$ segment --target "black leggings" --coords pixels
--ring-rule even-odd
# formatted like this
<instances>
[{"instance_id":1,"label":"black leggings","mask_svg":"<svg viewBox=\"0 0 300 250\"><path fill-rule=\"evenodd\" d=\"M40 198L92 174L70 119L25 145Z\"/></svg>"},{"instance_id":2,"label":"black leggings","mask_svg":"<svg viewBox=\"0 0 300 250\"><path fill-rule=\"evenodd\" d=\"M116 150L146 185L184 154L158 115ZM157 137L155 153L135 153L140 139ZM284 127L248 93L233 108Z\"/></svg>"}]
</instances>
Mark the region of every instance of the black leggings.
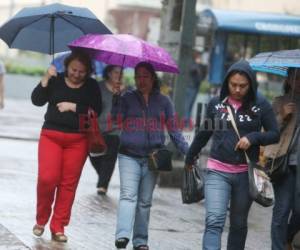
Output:
<instances>
[{"instance_id":1,"label":"black leggings","mask_svg":"<svg viewBox=\"0 0 300 250\"><path fill-rule=\"evenodd\" d=\"M97 188L102 187L106 189L107 189L112 175L115 167L115 165L117 158L119 146L120 143L119 136L115 135L104 135L104 138L107 145L107 152L105 155L96 157L89 157L92 164L96 171L98 175L98 179Z\"/></svg>"}]
</instances>

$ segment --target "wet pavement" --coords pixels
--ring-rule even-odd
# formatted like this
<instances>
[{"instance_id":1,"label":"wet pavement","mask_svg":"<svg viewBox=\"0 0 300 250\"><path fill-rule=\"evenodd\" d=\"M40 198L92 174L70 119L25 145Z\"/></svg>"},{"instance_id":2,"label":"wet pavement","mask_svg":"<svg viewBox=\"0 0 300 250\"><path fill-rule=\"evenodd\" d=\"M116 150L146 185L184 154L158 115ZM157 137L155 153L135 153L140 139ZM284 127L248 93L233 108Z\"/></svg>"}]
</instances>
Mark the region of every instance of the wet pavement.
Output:
<instances>
[{"instance_id":1,"label":"wet pavement","mask_svg":"<svg viewBox=\"0 0 300 250\"><path fill-rule=\"evenodd\" d=\"M114 235L116 220L116 213L119 190L118 170L114 173L107 196L100 196L96 194L96 173L88 161L87 161L81 178L73 208L70 225L66 229L66 234L69 238L68 243L55 243L51 241L48 226L40 239L32 235L32 227L35 222L35 216L37 161L37 142L45 108L33 107L29 100L11 100L6 100L5 110L0 110L0 156L1 160L0 175L0 249L33 249L42 250L51 249L64 250L68 249L77 250L85 249L92 250L105 250L114 249ZM184 250L201 249L201 244L204 227L204 212L203 203L188 205L182 205L180 190L175 188L166 188L156 187L151 215L149 235L149 245L151 250ZM270 226L271 208L263 208L253 204L249 218L249 232L245 249L251 250L264 249L270 249L270 241L269 232ZM226 225L222 241L222 249L226 249L226 240L228 229L228 223ZM132 249L130 242L127 249Z\"/></svg>"}]
</instances>

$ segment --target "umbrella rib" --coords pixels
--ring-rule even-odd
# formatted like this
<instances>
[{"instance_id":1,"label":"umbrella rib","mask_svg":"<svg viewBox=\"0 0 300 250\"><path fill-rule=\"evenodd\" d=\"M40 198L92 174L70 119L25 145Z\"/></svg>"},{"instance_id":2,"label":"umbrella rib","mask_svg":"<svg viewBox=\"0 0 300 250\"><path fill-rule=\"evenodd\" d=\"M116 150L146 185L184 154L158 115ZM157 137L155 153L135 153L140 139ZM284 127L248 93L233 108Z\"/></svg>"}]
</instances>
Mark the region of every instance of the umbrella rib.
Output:
<instances>
[{"instance_id":1,"label":"umbrella rib","mask_svg":"<svg viewBox=\"0 0 300 250\"><path fill-rule=\"evenodd\" d=\"M66 15L61 15L59 14L60 17L67 22L72 25L76 27L84 34L86 33L81 29L81 27L74 23L70 21L64 17ZM89 18L83 18L85 19L89 19L93 20L95 19Z\"/></svg>"},{"instance_id":2,"label":"umbrella rib","mask_svg":"<svg viewBox=\"0 0 300 250\"><path fill-rule=\"evenodd\" d=\"M21 27L19 30L18 28L18 32L16 32L12 40L13 42L15 39L19 33L21 31L29 25L31 25L36 22L40 21L41 19L50 15L50 17L56 16L53 14L55 13L50 13L42 15L40 17L33 21L27 24L25 25L27 26ZM59 15L59 17L60 17L64 20L70 24L71 24L77 28L84 34L85 32L77 25L73 23L66 19L63 15ZM91 18L87 18L92 20L94 19Z\"/></svg>"},{"instance_id":3,"label":"umbrella rib","mask_svg":"<svg viewBox=\"0 0 300 250\"><path fill-rule=\"evenodd\" d=\"M19 32L25 28L29 25L30 25L40 20L46 16L47 15L41 15L40 18L37 19L27 24L25 25L27 26L21 27L19 30L18 28L18 32L15 32L15 34L12 40L13 41L14 41Z\"/></svg>"}]
</instances>

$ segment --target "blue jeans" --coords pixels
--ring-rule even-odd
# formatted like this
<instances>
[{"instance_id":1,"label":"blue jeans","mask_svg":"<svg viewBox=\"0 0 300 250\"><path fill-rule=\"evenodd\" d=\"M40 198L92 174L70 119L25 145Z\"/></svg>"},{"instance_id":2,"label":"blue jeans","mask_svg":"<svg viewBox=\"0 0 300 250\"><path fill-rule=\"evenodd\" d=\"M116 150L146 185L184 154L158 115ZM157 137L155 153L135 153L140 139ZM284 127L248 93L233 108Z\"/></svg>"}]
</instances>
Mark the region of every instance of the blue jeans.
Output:
<instances>
[{"instance_id":1,"label":"blue jeans","mask_svg":"<svg viewBox=\"0 0 300 250\"><path fill-rule=\"evenodd\" d=\"M247 172L234 174L217 171L208 170L205 180L205 197L206 219L205 231L203 238L203 250L217 250L221 249L221 237L226 219L227 209L230 201L230 225L227 246L227 250L244 250L247 233L247 223L248 213L252 204L252 200L249 195L249 189L248 174Z\"/></svg>"},{"instance_id":2,"label":"blue jeans","mask_svg":"<svg viewBox=\"0 0 300 250\"><path fill-rule=\"evenodd\" d=\"M272 250L281 250L285 249L285 246L287 242L288 218L293 207L294 194L295 186L295 174L291 171L281 182L273 184L275 196L275 203L273 209L272 221L271 228Z\"/></svg>"},{"instance_id":3,"label":"blue jeans","mask_svg":"<svg viewBox=\"0 0 300 250\"><path fill-rule=\"evenodd\" d=\"M134 246L147 245L148 237L148 227L150 214L150 210L152 203L152 196L157 178L157 173L149 170L148 165L147 158L135 158L120 154L118 156L119 161L120 183L120 196L117 219L116 239L124 237L130 239L131 233L133 231L132 241Z\"/></svg>"}]
</instances>

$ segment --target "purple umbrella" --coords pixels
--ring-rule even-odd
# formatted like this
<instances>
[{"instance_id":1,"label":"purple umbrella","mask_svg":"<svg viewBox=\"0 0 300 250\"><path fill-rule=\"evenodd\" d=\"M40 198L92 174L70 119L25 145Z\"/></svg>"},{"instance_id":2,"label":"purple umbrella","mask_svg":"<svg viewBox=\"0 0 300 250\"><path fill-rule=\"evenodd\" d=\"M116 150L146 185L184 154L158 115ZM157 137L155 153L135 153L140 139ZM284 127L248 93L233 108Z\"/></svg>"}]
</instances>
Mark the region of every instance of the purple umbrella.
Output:
<instances>
[{"instance_id":1,"label":"purple umbrella","mask_svg":"<svg viewBox=\"0 0 300 250\"><path fill-rule=\"evenodd\" d=\"M170 55L165 49L142 40L131 35L123 34L106 35L94 34L89 34L80 37L72 42L68 45L72 50L83 49L89 53L91 57L104 63L126 67L135 67L138 63L143 61L151 63L156 71L159 71L175 73L179 73L178 67Z\"/></svg>"}]
</instances>

